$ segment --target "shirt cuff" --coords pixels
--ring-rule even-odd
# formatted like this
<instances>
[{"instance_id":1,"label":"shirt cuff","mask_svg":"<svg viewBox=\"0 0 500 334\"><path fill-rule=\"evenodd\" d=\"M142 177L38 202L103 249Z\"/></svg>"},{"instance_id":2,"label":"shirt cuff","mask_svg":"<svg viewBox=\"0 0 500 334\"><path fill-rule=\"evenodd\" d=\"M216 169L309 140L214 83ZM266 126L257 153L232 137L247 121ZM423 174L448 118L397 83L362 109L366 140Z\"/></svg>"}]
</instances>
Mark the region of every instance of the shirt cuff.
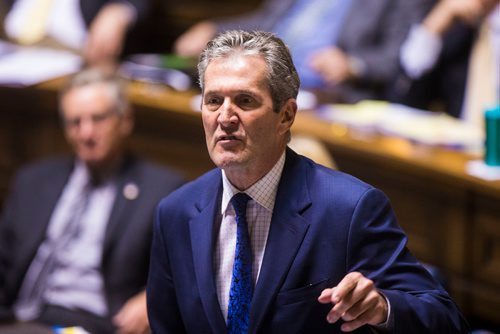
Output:
<instances>
[{"instance_id":1,"label":"shirt cuff","mask_svg":"<svg viewBox=\"0 0 500 334\"><path fill-rule=\"evenodd\" d=\"M378 325L372 325L371 327L374 331L376 333L383 333L390 332L394 327L394 319L393 315L391 311L391 305L389 300L385 295L384 293L379 290L378 292L385 298L387 305L388 309L387 314L387 318L385 322Z\"/></svg>"},{"instance_id":2,"label":"shirt cuff","mask_svg":"<svg viewBox=\"0 0 500 334\"><path fill-rule=\"evenodd\" d=\"M436 35L428 30L422 25L414 25L410 30L407 38L404 42L401 48L400 57L401 64L407 75L412 79L417 79L432 69L435 65L438 59L442 49L442 40L440 36ZM425 49L425 53L421 51Z\"/></svg>"}]
</instances>

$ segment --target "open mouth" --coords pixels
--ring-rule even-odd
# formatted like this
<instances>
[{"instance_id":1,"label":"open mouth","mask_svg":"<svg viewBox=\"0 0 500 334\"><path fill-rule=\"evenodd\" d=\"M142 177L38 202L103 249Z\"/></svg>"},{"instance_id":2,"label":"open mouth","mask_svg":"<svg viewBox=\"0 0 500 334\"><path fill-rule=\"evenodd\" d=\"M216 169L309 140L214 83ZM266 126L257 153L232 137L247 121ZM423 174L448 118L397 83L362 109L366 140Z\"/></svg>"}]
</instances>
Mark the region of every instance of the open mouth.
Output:
<instances>
[{"instance_id":1,"label":"open mouth","mask_svg":"<svg viewBox=\"0 0 500 334\"><path fill-rule=\"evenodd\" d=\"M222 135L217 137L216 143L220 145L222 145L223 148L227 149L231 149L234 147L238 146L242 142L241 138L235 135Z\"/></svg>"},{"instance_id":2,"label":"open mouth","mask_svg":"<svg viewBox=\"0 0 500 334\"><path fill-rule=\"evenodd\" d=\"M227 135L225 136L219 136L217 140L218 141L229 141L238 140L238 138L236 136L232 135Z\"/></svg>"}]
</instances>

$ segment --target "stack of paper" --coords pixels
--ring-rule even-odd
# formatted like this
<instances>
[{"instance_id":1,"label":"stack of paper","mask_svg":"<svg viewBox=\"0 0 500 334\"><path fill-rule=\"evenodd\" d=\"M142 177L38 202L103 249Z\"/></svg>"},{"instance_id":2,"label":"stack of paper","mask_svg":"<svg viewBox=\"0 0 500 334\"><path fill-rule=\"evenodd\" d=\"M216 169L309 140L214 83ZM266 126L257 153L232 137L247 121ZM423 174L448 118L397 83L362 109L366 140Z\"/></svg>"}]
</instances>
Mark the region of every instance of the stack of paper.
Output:
<instances>
[{"instance_id":1,"label":"stack of paper","mask_svg":"<svg viewBox=\"0 0 500 334\"><path fill-rule=\"evenodd\" d=\"M19 86L28 86L73 73L79 70L82 65L82 60L80 56L70 52L48 48L30 47L22 47L0 41L0 85Z\"/></svg>"},{"instance_id":2,"label":"stack of paper","mask_svg":"<svg viewBox=\"0 0 500 334\"><path fill-rule=\"evenodd\" d=\"M482 150L484 138L483 130L465 122L442 113L421 110L401 105L378 101L364 101L353 105L328 104L318 107L317 114L322 118L329 121L343 124L352 128L372 131L383 134L401 137L417 143L476 151Z\"/></svg>"}]
</instances>

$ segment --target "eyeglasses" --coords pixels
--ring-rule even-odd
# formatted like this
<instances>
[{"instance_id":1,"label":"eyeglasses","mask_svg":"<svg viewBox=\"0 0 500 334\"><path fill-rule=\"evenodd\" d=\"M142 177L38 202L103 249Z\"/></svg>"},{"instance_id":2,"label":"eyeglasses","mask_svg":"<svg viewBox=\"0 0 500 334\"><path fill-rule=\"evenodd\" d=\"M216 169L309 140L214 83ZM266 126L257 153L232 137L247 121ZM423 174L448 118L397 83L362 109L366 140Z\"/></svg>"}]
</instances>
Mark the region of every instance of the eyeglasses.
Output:
<instances>
[{"instance_id":1,"label":"eyeglasses","mask_svg":"<svg viewBox=\"0 0 500 334\"><path fill-rule=\"evenodd\" d=\"M82 122L86 120L89 121L95 125L100 125L113 116L119 114L114 110L110 110L103 113L90 115L91 116L85 117L63 118L63 122L65 127L70 128L79 128L82 123Z\"/></svg>"}]
</instances>

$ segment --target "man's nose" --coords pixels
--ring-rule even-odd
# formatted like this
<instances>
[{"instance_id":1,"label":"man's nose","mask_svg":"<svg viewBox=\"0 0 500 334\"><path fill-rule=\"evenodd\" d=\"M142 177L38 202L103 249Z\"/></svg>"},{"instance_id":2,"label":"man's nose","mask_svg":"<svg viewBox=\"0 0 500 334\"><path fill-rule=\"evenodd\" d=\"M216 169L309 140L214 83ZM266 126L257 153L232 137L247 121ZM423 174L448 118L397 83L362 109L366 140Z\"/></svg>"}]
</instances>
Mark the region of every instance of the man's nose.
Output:
<instances>
[{"instance_id":1,"label":"man's nose","mask_svg":"<svg viewBox=\"0 0 500 334\"><path fill-rule=\"evenodd\" d=\"M220 124L225 125L236 124L238 121L238 117L236 109L232 102L231 103L230 99L226 99L220 109L220 112L218 120Z\"/></svg>"},{"instance_id":2,"label":"man's nose","mask_svg":"<svg viewBox=\"0 0 500 334\"><path fill-rule=\"evenodd\" d=\"M81 122L80 122L78 131L80 136L84 139L87 139L93 136L95 129L95 125L92 119L90 118L82 118Z\"/></svg>"}]
</instances>

